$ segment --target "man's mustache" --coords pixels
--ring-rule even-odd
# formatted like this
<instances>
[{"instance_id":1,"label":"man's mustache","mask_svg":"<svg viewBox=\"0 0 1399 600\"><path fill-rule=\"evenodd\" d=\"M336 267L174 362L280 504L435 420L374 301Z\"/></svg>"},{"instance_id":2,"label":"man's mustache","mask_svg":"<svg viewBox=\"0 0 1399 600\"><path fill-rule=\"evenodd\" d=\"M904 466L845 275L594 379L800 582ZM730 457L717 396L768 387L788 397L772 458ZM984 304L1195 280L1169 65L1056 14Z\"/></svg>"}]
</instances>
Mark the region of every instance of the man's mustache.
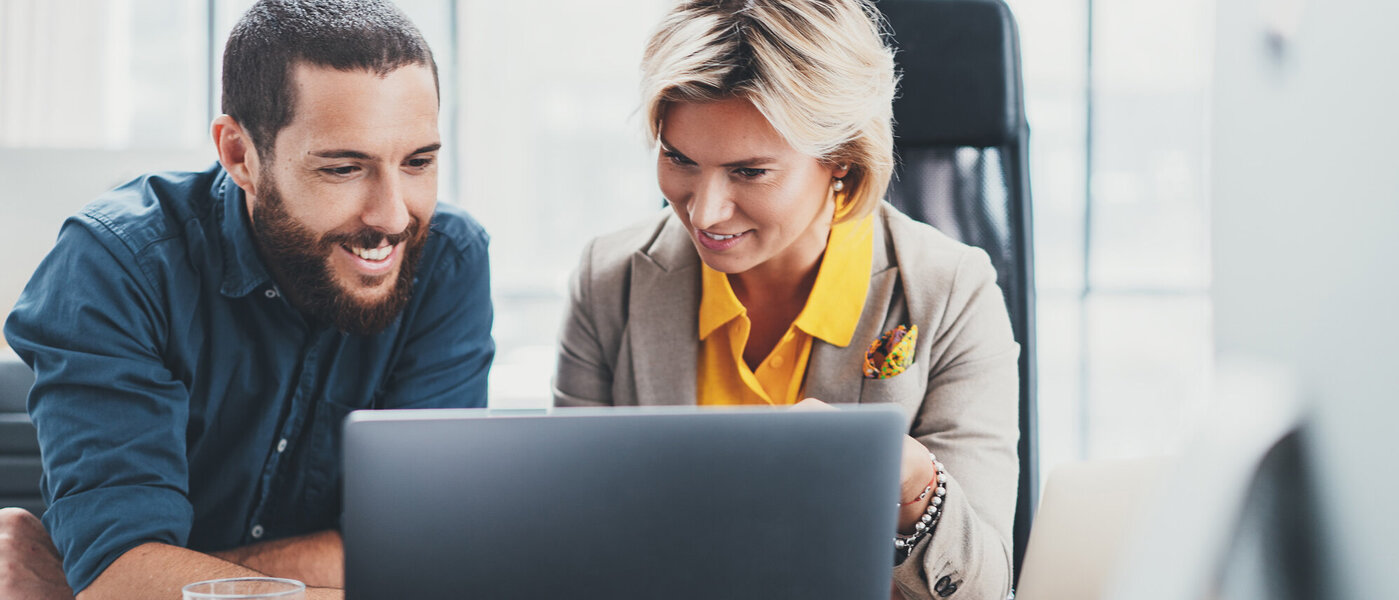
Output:
<instances>
[{"instance_id":1,"label":"man's mustache","mask_svg":"<svg viewBox=\"0 0 1399 600\"><path fill-rule=\"evenodd\" d=\"M420 228L419 222L415 217L404 230L396 233L387 234L379 230L371 228L364 228L355 232L334 234L327 234L322 240L322 244L327 245L338 244L348 246L364 248L376 248L386 244L392 246L404 241L416 238Z\"/></svg>"}]
</instances>

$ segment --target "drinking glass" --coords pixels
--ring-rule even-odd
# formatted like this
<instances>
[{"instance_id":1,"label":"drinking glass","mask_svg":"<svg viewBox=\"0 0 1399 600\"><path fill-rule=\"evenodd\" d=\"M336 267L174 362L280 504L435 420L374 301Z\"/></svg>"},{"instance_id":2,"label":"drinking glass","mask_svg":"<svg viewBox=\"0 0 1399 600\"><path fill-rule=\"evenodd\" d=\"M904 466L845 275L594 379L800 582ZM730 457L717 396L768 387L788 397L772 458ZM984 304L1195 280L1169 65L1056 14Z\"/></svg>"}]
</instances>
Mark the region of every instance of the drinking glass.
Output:
<instances>
[{"instance_id":1,"label":"drinking glass","mask_svg":"<svg viewBox=\"0 0 1399 600\"><path fill-rule=\"evenodd\" d=\"M225 600L236 599L240 600L263 599L288 600L305 600L305 586L302 582L290 579L262 577L241 577L203 581L189 584L182 588L183 600L207 600L220 599Z\"/></svg>"}]
</instances>

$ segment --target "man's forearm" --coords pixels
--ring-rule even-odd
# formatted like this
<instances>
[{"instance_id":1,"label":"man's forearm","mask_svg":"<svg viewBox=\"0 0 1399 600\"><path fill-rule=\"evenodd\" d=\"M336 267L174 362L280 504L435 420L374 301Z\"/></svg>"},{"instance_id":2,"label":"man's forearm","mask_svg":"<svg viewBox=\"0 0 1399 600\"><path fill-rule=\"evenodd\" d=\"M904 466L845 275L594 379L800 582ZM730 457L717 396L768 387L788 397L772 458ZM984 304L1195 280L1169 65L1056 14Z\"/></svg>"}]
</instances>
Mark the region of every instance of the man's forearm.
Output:
<instances>
[{"instance_id":1,"label":"man's forearm","mask_svg":"<svg viewBox=\"0 0 1399 600\"><path fill-rule=\"evenodd\" d=\"M112 562L94 582L78 594L78 600L158 600L163 599L178 600L181 596L181 588L188 583L218 578L266 576L266 574L216 557L169 545L156 543L147 543L130 550ZM343 591L337 589L307 588L307 600L343 600Z\"/></svg>"},{"instance_id":2,"label":"man's forearm","mask_svg":"<svg viewBox=\"0 0 1399 600\"><path fill-rule=\"evenodd\" d=\"M310 586L338 588L343 587L343 548L341 536L337 531L329 530L306 535L261 543L230 550L211 553L213 556L271 576L296 579Z\"/></svg>"}]
</instances>

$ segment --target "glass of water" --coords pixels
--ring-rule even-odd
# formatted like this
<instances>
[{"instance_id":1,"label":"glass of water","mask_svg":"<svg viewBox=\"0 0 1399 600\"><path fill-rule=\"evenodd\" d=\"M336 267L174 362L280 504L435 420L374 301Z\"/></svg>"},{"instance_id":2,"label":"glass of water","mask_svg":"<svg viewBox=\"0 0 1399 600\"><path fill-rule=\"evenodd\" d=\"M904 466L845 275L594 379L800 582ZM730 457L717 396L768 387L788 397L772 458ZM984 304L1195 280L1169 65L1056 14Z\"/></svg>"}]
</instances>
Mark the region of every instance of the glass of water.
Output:
<instances>
[{"instance_id":1,"label":"glass of water","mask_svg":"<svg viewBox=\"0 0 1399 600\"><path fill-rule=\"evenodd\" d=\"M241 577L204 581L188 584L182 588L183 600L237 599L241 600L260 599L291 600L305 600L305 586L302 582L290 579L262 577Z\"/></svg>"}]
</instances>

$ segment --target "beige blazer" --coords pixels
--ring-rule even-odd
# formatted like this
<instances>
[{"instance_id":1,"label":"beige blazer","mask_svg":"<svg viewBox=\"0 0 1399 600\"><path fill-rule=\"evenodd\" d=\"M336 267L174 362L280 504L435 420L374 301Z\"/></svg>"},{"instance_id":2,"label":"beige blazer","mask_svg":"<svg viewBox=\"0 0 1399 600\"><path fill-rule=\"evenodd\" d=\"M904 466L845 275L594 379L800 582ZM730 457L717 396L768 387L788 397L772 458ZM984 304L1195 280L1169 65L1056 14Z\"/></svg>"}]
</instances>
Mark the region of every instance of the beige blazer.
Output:
<instances>
[{"instance_id":1,"label":"beige blazer","mask_svg":"<svg viewBox=\"0 0 1399 600\"><path fill-rule=\"evenodd\" d=\"M814 339L803 394L829 402L896 402L909 416L909 432L939 457L949 476L944 512L932 536L920 542L909 559L895 569L895 582L907 598L1005 599L1011 588L1011 533L1018 478L1017 446L1018 352L994 270L986 254L911 219L885 203L876 212L871 283L861 318L850 345L842 348ZM592 240L571 283L571 304L562 330L554 391L559 406L696 404L700 263L688 233L668 209L631 228ZM883 380L864 379L861 371L867 346L885 331L900 325L916 324L920 329L912 367L902 374Z\"/></svg>"}]
</instances>

